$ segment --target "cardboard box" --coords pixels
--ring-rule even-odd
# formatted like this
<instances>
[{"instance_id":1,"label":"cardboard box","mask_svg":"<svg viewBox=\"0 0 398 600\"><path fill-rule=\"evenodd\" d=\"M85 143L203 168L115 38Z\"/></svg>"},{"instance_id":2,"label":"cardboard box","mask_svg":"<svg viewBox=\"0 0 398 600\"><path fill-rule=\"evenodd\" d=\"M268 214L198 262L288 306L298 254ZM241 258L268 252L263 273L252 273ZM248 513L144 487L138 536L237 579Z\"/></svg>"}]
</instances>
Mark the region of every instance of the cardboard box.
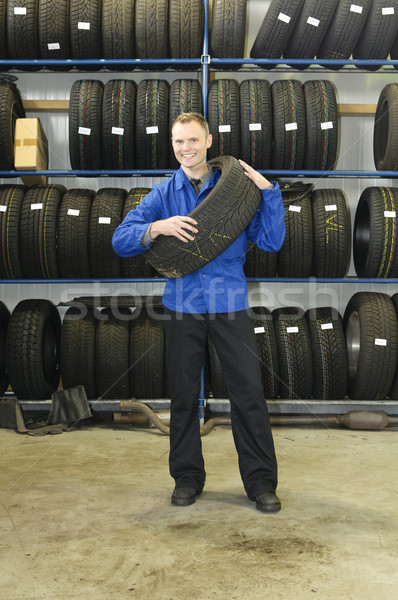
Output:
<instances>
[{"instance_id":1,"label":"cardboard box","mask_svg":"<svg viewBox=\"0 0 398 600\"><path fill-rule=\"evenodd\" d=\"M16 119L14 149L14 162L16 170L44 170L48 168L48 144L47 139L39 119L37 118L23 118ZM28 185L47 184L47 176L43 175L39 176L21 176L25 185Z\"/></svg>"}]
</instances>

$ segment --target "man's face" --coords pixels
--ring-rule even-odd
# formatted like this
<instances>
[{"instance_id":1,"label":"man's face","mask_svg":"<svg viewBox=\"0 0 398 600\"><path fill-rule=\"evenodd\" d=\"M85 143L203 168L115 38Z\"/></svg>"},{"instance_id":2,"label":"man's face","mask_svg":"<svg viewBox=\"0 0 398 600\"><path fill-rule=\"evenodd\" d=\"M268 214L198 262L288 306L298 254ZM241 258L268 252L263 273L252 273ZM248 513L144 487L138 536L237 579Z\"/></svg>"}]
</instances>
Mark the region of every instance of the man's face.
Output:
<instances>
[{"instance_id":1,"label":"man's face","mask_svg":"<svg viewBox=\"0 0 398 600\"><path fill-rule=\"evenodd\" d=\"M173 148L176 158L185 170L198 170L198 167L206 165L206 156L207 150L211 145L212 139L212 135L207 135L205 130L197 121L191 121L186 123L178 123L173 127L172 134L172 142Z\"/></svg>"}]
</instances>

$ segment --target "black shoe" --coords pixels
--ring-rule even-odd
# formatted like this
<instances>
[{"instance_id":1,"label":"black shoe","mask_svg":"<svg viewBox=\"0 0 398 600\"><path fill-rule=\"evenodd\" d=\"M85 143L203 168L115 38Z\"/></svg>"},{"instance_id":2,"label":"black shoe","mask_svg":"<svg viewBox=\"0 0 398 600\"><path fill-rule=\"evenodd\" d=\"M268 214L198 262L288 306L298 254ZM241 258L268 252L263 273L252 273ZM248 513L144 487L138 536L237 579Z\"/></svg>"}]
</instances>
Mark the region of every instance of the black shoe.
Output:
<instances>
[{"instance_id":1,"label":"black shoe","mask_svg":"<svg viewBox=\"0 0 398 600\"><path fill-rule=\"evenodd\" d=\"M259 511L269 513L274 513L280 511L281 507L281 503L277 495L273 492L267 492L267 491L255 497L256 503L256 507Z\"/></svg>"},{"instance_id":2,"label":"black shoe","mask_svg":"<svg viewBox=\"0 0 398 600\"><path fill-rule=\"evenodd\" d=\"M189 487L176 487L173 492L171 499L171 504L178 506L186 506L195 503L197 496L201 494L201 492Z\"/></svg>"}]
</instances>

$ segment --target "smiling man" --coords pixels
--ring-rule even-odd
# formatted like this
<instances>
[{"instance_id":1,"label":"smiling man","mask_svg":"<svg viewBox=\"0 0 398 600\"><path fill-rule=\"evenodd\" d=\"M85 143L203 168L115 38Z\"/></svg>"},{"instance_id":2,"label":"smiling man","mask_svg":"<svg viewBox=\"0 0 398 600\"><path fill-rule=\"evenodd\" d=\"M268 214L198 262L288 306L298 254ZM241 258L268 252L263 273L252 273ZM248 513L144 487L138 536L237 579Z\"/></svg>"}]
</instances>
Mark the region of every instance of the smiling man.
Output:
<instances>
[{"instance_id":1,"label":"smiling man","mask_svg":"<svg viewBox=\"0 0 398 600\"><path fill-rule=\"evenodd\" d=\"M278 184L270 182L246 163L239 161L245 173L261 191L262 199L258 210L248 227L228 248L212 261L194 272L176 279L168 279L163 297L165 312L166 358L168 370L171 402L170 443L169 467L176 484L171 499L172 505L183 506L193 504L202 491L205 483L205 470L201 444L198 409L202 363L208 334L212 338L221 364L231 403L232 432L239 459L240 474L249 499L256 502L256 509L268 513L280 511L281 505L276 493L277 481L277 464L267 408L263 393L255 336L248 313L247 287L243 267L249 240L268 252L279 251L285 235L284 211L281 194ZM133 256L145 251L159 235L174 236L183 241L193 240L198 231L197 222L188 215L213 189L220 177L220 172L208 168L205 155L212 142L207 122L200 113L181 113L174 122L172 128L172 142L175 155L181 166L170 178L155 186L134 211L130 211L113 235L113 247L120 256Z\"/></svg>"}]
</instances>

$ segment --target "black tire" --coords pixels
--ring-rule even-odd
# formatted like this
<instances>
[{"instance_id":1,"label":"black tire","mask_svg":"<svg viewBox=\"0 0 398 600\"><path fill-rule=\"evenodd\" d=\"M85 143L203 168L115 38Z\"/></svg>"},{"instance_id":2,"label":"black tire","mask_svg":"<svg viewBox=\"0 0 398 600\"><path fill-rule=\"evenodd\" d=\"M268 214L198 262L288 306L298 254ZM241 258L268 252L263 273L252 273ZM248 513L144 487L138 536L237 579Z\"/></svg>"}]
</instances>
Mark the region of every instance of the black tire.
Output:
<instances>
[{"instance_id":1,"label":"black tire","mask_svg":"<svg viewBox=\"0 0 398 600\"><path fill-rule=\"evenodd\" d=\"M246 14L247 0L213 0L212 9L212 18L210 36L210 52L212 57L217 58L243 58L244 50L246 23ZM216 67L229 69L239 68L239 64L221 64Z\"/></svg>"},{"instance_id":2,"label":"black tire","mask_svg":"<svg viewBox=\"0 0 398 600\"><path fill-rule=\"evenodd\" d=\"M299 170L303 168L305 151L306 133L306 120L304 94L301 83L296 80L282 80L273 82L271 87L273 114L273 169L290 170Z\"/></svg>"},{"instance_id":3,"label":"black tire","mask_svg":"<svg viewBox=\"0 0 398 600\"><path fill-rule=\"evenodd\" d=\"M169 5L169 32L168 36L169 42L169 56L174 59L183 59L198 58L202 55L203 25L204 17L203 4L203 0L170 0ZM173 68L184 70L189 69L197 69L198 65L173 65Z\"/></svg>"},{"instance_id":4,"label":"black tire","mask_svg":"<svg viewBox=\"0 0 398 600\"><path fill-rule=\"evenodd\" d=\"M285 215L286 233L284 242L278 254L278 275L281 277L310 277L312 266L313 238L313 233L312 214L310 198L306 195L300 200L291 200L283 197L283 201L285 209Z\"/></svg>"},{"instance_id":5,"label":"black tire","mask_svg":"<svg viewBox=\"0 0 398 600\"><path fill-rule=\"evenodd\" d=\"M394 377L391 388L388 395L389 395L390 400L398 400L398 369L396 369ZM396 313L398 318L398 295L396 292L391 298L392 301L395 307Z\"/></svg>"},{"instance_id":6,"label":"black tire","mask_svg":"<svg viewBox=\"0 0 398 600\"><path fill-rule=\"evenodd\" d=\"M244 267L246 277L275 277L277 272L278 253L267 252L257 247L256 245L249 242L246 254L246 261Z\"/></svg>"},{"instance_id":7,"label":"black tire","mask_svg":"<svg viewBox=\"0 0 398 600\"><path fill-rule=\"evenodd\" d=\"M122 276L127 278L150 277L154 276L154 270L145 258L145 253L136 256L125 258L121 258L121 264ZM122 220L124 220L130 210L134 210L145 196L150 192L150 188L132 188L125 199L123 211Z\"/></svg>"},{"instance_id":8,"label":"black tire","mask_svg":"<svg viewBox=\"0 0 398 600\"><path fill-rule=\"evenodd\" d=\"M338 110L335 89L332 83L326 80L314 80L305 82L303 86L306 110L306 124L307 128L306 137L306 146L304 166L305 170L330 170L335 168L337 162L339 130Z\"/></svg>"},{"instance_id":9,"label":"black tire","mask_svg":"<svg viewBox=\"0 0 398 600\"><path fill-rule=\"evenodd\" d=\"M10 317L10 313L8 309L4 303L0 301L0 396L2 396L7 389L9 382L7 370L6 347L7 334L9 321Z\"/></svg>"},{"instance_id":10,"label":"black tire","mask_svg":"<svg viewBox=\"0 0 398 600\"><path fill-rule=\"evenodd\" d=\"M350 213L344 191L336 189L322 189L316 191L311 195L314 237L313 256L313 274L317 277L332 277L341 278L346 276L349 267L351 252L351 222Z\"/></svg>"},{"instance_id":11,"label":"black tire","mask_svg":"<svg viewBox=\"0 0 398 600\"><path fill-rule=\"evenodd\" d=\"M377 170L392 170L394 171L398 169L398 83L392 83L386 85L382 90L379 97L375 115L373 147L375 165Z\"/></svg>"},{"instance_id":12,"label":"black tire","mask_svg":"<svg viewBox=\"0 0 398 600\"><path fill-rule=\"evenodd\" d=\"M101 40L101 22L102 0L87 0L83 2L80 0L70 0L70 30L72 59L98 59L102 57ZM91 66L81 66L80 69L92 71L101 68L92 64Z\"/></svg>"},{"instance_id":13,"label":"black tire","mask_svg":"<svg viewBox=\"0 0 398 600\"><path fill-rule=\"evenodd\" d=\"M280 381L279 390L279 394L281 398L295 399L307 399L312 395L313 381L313 375L312 358L310 340L307 323L300 309L293 307L286 307L272 311L275 327L278 352L279 370L279 377Z\"/></svg>"},{"instance_id":14,"label":"black tire","mask_svg":"<svg viewBox=\"0 0 398 600\"><path fill-rule=\"evenodd\" d=\"M135 125L136 85L133 81L122 79L124 80L112 80L107 82L104 88L102 116L102 131L103 165L103 169L116 169L127 170L135 168Z\"/></svg>"},{"instance_id":15,"label":"black tire","mask_svg":"<svg viewBox=\"0 0 398 600\"><path fill-rule=\"evenodd\" d=\"M98 396L102 399L126 399L130 397L129 371L130 367L129 350L129 334L131 315L129 309L125 309L119 308L119 316L114 315L110 308L104 308L101 312L101 316L97 326L95 360L95 366Z\"/></svg>"},{"instance_id":16,"label":"black tire","mask_svg":"<svg viewBox=\"0 0 398 600\"><path fill-rule=\"evenodd\" d=\"M130 0L102 0L102 22L101 26L102 46L102 54L105 59L127 59L135 57L135 3ZM123 64L123 69L135 68L132 65ZM119 70L118 66L107 66L113 70Z\"/></svg>"},{"instance_id":17,"label":"black tire","mask_svg":"<svg viewBox=\"0 0 398 600\"><path fill-rule=\"evenodd\" d=\"M13 391L17 398L30 400L43 399L48 399L58 386L60 375L60 365L59 361L60 349L61 323L58 311L50 301L42 299L30 299L19 302L13 311L9 321L6 348L6 356L9 380Z\"/></svg>"},{"instance_id":18,"label":"black tire","mask_svg":"<svg viewBox=\"0 0 398 600\"><path fill-rule=\"evenodd\" d=\"M144 308L138 318L133 320L131 324L130 335L130 384L132 395L138 399L159 399L164 397L165 386L164 349L164 329L161 321L152 319Z\"/></svg>"},{"instance_id":19,"label":"black tire","mask_svg":"<svg viewBox=\"0 0 398 600\"><path fill-rule=\"evenodd\" d=\"M1 141L0 148L0 170L12 170L14 167L14 148L15 128L16 118L25 118L25 112L23 106L21 97L18 88L13 84L0 84L0 137Z\"/></svg>"},{"instance_id":20,"label":"black tire","mask_svg":"<svg viewBox=\"0 0 398 600\"><path fill-rule=\"evenodd\" d=\"M95 344L97 317L94 310L89 307L84 307L84 312L79 308L71 306L67 311L64 316L62 327L61 344L61 371L63 388L66 389L80 385L84 387L88 399L95 399L97 396L96 388L95 365Z\"/></svg>"},{"instance_id":21,"label":"black tire","mask_svg":"<svg viewBox=\"0 0 398 600\"><path fill-rule=\"evenodd\" d=\"M270 83L265 80L246 80L241 82L239 87L240 97L240 128L241 136L240 155L242 159L254 168L258 170L265 169L269 169L271 165L272 147L272 107Z\"/></svg>"},{"instance_id":22,"label":"black tire","mask_svg":"<svg viewBox=\"0 0 398 600\"><path fill-rule=\"evenodd\" d=\"M280 58L288 44L290 37L294 30L298 18L304 4L304 0L272 0L263 20L252 47L250 53L251 58L259 58L263 59L276 58ZM265 69L271 69L276 65L260 65Z\"/></svg>"},{"instance_id":23,"label":"black tire","mask_svg":"<svg viewBox=\"0 0 398 600\"><path fill-rule=\"evenodd\" d=\"M370 292L358 292L349 300L344 316L344 322L348 353L349 367L348 394L353 400L380 400L385 398L389 392L396 372L398 349L398 328L395 307L389 296L385 294Z\"/></svg>"},{"instance_id":24,"label":"black tire","mask_svg":"<svg viewBox=\"0 0 398 600\"><path fill-rule=\"evenodd\" d=\"M169 164L168 154L170 142L169 121L168 111L169 109L169 85L167 81L163 80L144 80L139 83L137 90L136 119L136 145L137 167L145 169L167 169Z\"/></svg>"},{"instance_id":25,"label":"black tire","mask_svg":"<svg viewBox=\"0 0 398 600\"><path fill-rule=\"evenodd\" d=\"M193 112L202 113L202 89L200 84L197 80L189 79L180 79L175 81L171 84L169 96L170 100L169 113L169 124L170 140L172 126L178 115L184 112ZM170 167L174 169L179 168L179 164L174 155L173 148L172 150L171 140L169 144Z\"/></svg>"},{"instance_id":26,"label":"black tire","mask_svg":"<svg viewBox=\"0 0 398 600\"><path fill-rule=\"evenodd\" d=\"M221 156L232 156L236 158L240 158L240 120L239 97L239 86L236 80L221 79L210 82L208 96L208 118L209 130L213 137L212 145L208 150L208 158L211 159Z\"/></svg>"},{"instance_id":27,"label":"black tire","mask_svg":"<svg viewBox=\"0 0 398 600\"><path fill-rule=\"evenodd\" d=\"M394 278L398 277L398 266L397 231L398 189L385 187L371 187L365 189L361 195L357 206L354 224L353 245L354 262L356 272L359 277L367 277Z\"/></svg>"},{"instance_id":28,"label":"black tire","mask_svg":"<svg viewBox=\"0 0 398 600\"><path fill-rule=\"evenodd\" d=\"M196 236L194 241L185 243L171 236L159 236L154 243L146 252L146 257L155 269L165 276L173 278L182 276L192 272L211 261L228 247L245 229L253 217L260 203L261 193L251 180L246 177L242 168L237 160L229 156L210 160L208 165L221 171L221 177L210 194L188 215L197 221L199 232Z\"/></svg>"},{"instance_id":29,"label":"black tire","mask_svg":"<svg viewBox=\"0 0 398 600\"><path fill-rule=\"evenodd\" d=\"M338 0L329 0L326 2L319 2L319 0L305 0L302 10L288 44L283 54L284 58L300 58L311 59L315 57L328 28L338 3ZM307 65L295 65L295 67L305 69Z\"/></svg>"},{"instance_id":30,"label":"black tire","mask_svg":"<svg viewBox=\"0 0 398 600\"><path fill-rule=\"evenodd\" d=\"M40 57L43 59L68 59L71 57L70 34L70 0L39 0L38 15L39 37ZM55 67L52 65L49 69L56 70L68 70L69 66L59 66Z\"/></svg>"},{"instance_id":31,"label":"black tire","mask_svg":"<svg viewBox=\"0 0 398 600\"><path fill-rule=\"evenodd\" d=\"M120 259L113 250L112 243L112 236L117 226L121 223L123 207L126 195L126 191L122 189L112 188L102 188L96 194L92 203L89 224L89 252L90 272L92 277L97 278L116 278L121 276L121 268Z\"/></svg>"},{"instance_id":32,"label":"black tire","mask_svg":"<svg viewBox=\"0 0 398 600\"><path fill-rule=\"evenodd\" d=\"M59 185L41 185L29 188L23 199L20 217L20 256L23 274L27 278L59 278L57 259L57 224L59 207L65 188Z\"/></svg>"},{"instance_id":33,"label":"black tire","mask_svg":"<svg viewBox=\"0 0 398 600\"><path fill-rule=\"evenodd\" d=\"M7 19L7 0L0 0L0 59L4 59L8 58L7 47L6 27Z\"/></svg>"},{"instance_id":34,"label":"black tire","mask_svg":"<svg viewBox=\"0 0 398 600\"><path fill-rule=\"evenodd\" d=\"M361 6L353 4L352 0L339 0L339 2L328 29L323 39L317 54L317 59L348 59L350 58L361 35L371 4L371 0L361 0ZM330 68L338 70L342 67L339 65L330 65Z\"/></svg>"},{"instance_id":35,"label":"black tire","mask_svg":"<svg viewBox=\"0 0 398 600\"><path fill-rule=\"evenodd\" d=\"M363 28L358 42L353 52L353 59L378 59L382 60L387 59L394 42L398 27L398 0L373 0L365 24ZM364 65L360 67L371 71L380 69L380 66ZM385 8L387 12L383 14Z\"/></svg>"},{"instance_id":36,"label":"black tire","mask_svg":"<svg viewBox=\"0 0 398 600\"><path fill-rule=\"evenodd\" d=\"M307 321L311 343L313 362L313 398L321 400L336 400L343 399L347 393L348 371L348 356L342 320L341 316L337 310L329 307L309 309L305 314Z\"/></svg>"},{"instance_id":37,"label":"black tire","mask_svg":"<svg viewBox=\"0 0 398 600\"><path fill-rule=\"evenodd\" d=\"M8 53L10 58L19 59L36 59L40 57L38 27L38 0L8 0L7 5L7 37ZM29 70L29 69L23 66L23 70ZM17 9L17 14L13 11Z\"/></svg>"},{"instance_id":38,"label":"black tire","mask_svg":"<svg viewBox=\"0 0 398 600\"><path fill-rule=\"evenodd\" d=\"M275 327L272 316L269 310L261 306L249 308L249 314L252 320L257 344L264 395L266 399L272 399L277 398L279 390L279 366Z\"/></svg>"},{"instance_id":39,"label":"black tire","mask_svg":"<svg viewBox=\"0 0 398 600\"><path fill-rule=\"evenodd\" d=\"M23 274L20 259L19 231L20 215L23 200L26 190L25 186L15 185L2 185L0 188L0 205L1 209L0 216L1 246L0 273L0 278L4 279L15 278L22 278Z\"/></svg>"},{"instance_id":40,"label":"black tire","mask_svg":"<svg viewBox=\"0 0 398 600\"><path fill-rule=\"evenodd\" d=\"M221 363L218 357L216 349L213 342L209 335L207 338L207 348L209 361L210 377L210 386L213 398L224 399L230 398L229 396L226 383L222 373Z\"/></svg>"},{"instance_id":41,"label":"black tire","mask_svg":"<svg viewBox=\"0 0 398 600\"><path fill-rule=\"evenodd\" d=\"M146 59L167 58L168 50L169 8L169 0L156 0L156 3L151 0L136 0L135 9L135 24L136 56L140 59ZM141 65L142 69L159 70L164 69L168 65Z\"/></svg>"},{"instance_id":42,"label":"black tire","mask_svg":"<svg viewBox=\"0 0 398 600\"><path fill-rule=\"evenodd\" d=\"M74 83L71 90L69 112L69 149L71 165L72 169L80 170L93 170L102 168L102 149L101 136L102 128L101 123L103 95L103 83L98 80L79 80Z\"/></svg>"},{"instance_id":43,"label":"black tire","mask_svg":"<svg viewBox=\"0 0 398 600\"><path fill-rule=\"evenodd\" d=\"M88 235L90 212L94 195L94 191L83 189L73 189L65 191L59 207L57 235L57 256L59 273L61 278L90 278L90 270L88 244Z\"/></svg>"}]
</instances>

